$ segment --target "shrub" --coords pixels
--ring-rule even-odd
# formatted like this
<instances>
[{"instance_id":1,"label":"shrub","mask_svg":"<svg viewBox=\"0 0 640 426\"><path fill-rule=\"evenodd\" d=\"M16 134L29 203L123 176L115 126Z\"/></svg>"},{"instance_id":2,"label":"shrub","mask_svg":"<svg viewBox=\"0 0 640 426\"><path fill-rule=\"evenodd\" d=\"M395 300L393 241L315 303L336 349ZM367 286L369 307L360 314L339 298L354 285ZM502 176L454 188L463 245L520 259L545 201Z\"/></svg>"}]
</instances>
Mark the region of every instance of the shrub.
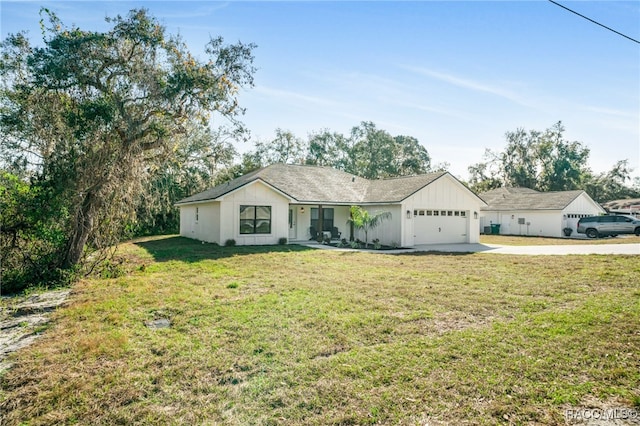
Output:
<instances>
[{"instance_id":1,"label":"shrub","mask_svg":"<svg viewBox=\"0 0 640 426\"><path fill-rule=\"evenodd\" d=\"M279 238L278 243L280 245L287 245L288 241L288 239L284 237L280 237L282 238Z\"/></svg>"},{"instance_id":2,"label":"shrub","mask_svg":"<svg viewBox=\"0 0 640 426\"><path fill-rule=\"evenodd\" d=\"M358 240L353 240L355 241L351 241L350 246L354 249L359 249L360 247L360 241Z\"/></svg>"},{"instance_id":3,"label":"shrub","mask_svg":"<svg viewBox=\"0 0 640 426\"><path fill-rule=\"evenodd\" d=\"M236 245L236 241L233 239L230 239L226 240L224 245L227 247L234 247Z\"/></svg>"},{"instance_id":4,"label":"shrub","mask_svg":"<svg viewBox=\"0 0 640 426\"><path fill-rule=\"evenodd\" d=\"M343 237L340 241L339 243L338 241L337 247L342 248L349 247L350 245L348 241L344 238Z\"/></svg>"},{"instance_id":5,"label":"shrub","mask_svg":"<svg viewBox=\"0 0 640 426\"><path fill-rule=\"evenodd\" d=\"M374 246L374 249L379 250L382 246L379 239L375 238L372 242Z\"/></svg>"}]
</instances>

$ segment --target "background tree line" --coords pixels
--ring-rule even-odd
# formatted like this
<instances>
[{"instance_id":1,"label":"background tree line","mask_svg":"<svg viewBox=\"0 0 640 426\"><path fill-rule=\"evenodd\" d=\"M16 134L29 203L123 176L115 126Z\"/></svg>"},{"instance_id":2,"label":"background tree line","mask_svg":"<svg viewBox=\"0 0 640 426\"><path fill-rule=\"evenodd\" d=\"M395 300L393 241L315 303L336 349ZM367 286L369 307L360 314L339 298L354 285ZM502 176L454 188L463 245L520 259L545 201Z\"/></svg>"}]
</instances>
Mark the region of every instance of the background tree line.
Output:
<instances>
[{"instance_id":1,"label":"background tree line","mask_svg":"<svg viewBox=\"0 0 640 426\"><path fill-rule=\"evenodd\" d=\"M31 286L70 282L77 276L108 267L116 243L132 236L178 232L179 222L175 201L274 162L331 167L370 179L420 174L448 168L447 164L434 165L426 148L414 136L392 135L371 122L362 122L345 135L326 129L310 133L305 140L284 129L276 129L274 139L254 142L254 150L240 155L234 146L250 137L239 119L243 111L235 98L239 88L253 86L253 44L229 44L213 37L205 48L206 60L196 59L179 37L170 35L146 10L132 10L127 17L106 18L111 27L103 33L64 26L54 14L42 10L43 47L34 47L24 33L9 35L0 45L0 277L3 294ZM565 140L561 122L544 131L526 131L522 129L506 133L507 146L500 152L486 151L484 161L470 167L470 187L478 192L500 186L524 186L540 190L585 189L597 201L640 196L640 182L630 185L628 161L620 161L608 172L594 175L586 166L590 151L580 143Z\"/></svg>"},{"instance_id":2,"label":"background tree line","mask_svg":"<svg viewBox=\"0 0 640 426\"><path fill-rule=\"evenodd\" d=\"M629 167L628 160L620 160L607 172L594 174L588 166L589 149L579 142L566 140L564 136L565 129L561 122L558 122L544 131L519 129L505 133L506 145L503 151L497 152L487 149L484 156L484 161L473 165L468 168L470 176L469 183L470 187L477 192L481 192L503 186L512 187L524 187L542 191L585 190L595 201L603 203L611 200L640 197L640 179L631 180L630 175L633 170Z\"/></svg>"}]
</instances>

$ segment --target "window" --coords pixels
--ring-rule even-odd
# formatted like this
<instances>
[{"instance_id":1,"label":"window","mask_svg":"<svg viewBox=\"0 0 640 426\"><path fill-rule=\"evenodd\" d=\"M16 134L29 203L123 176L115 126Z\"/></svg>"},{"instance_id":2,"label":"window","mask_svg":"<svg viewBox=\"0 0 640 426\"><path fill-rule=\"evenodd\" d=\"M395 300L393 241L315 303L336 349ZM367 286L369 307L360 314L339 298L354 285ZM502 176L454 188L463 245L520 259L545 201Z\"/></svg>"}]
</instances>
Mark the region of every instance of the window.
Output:
<instances>
[{"instance_id":1,"label":"window","mask_svg":"<svg viewBox=\"0 0 640 426\"><path fill-rule=\"evenodd\" d=\"M334 226L334 208L323 208L322 211L323 218L322 227L322 231L331 231ZM311 208L311 220L310 224L314 229L319 231L319 208Z\"/></svg>"},{"instance_id":2,"label":"window","mask_svg":"<svg viewBox=\"0 0 640 426\"><path fill-rule=\"evenodd\" d=\"M632 222L632 219L624 216L616 216L616 222Z\"/></svg>"},{"instance_id":3,"label":"window","mask_svg":"<svg viewBox=\"0 0 640 426\"><path fill-rule=\"evenodd\" d=\"M446 216L446 211L441 211L440 214L442 216Z\"/></svg>"},{"instance_id":4,"label":"window","mask_svg":"<svg viewBox=\"0 0 640 426\"><path fill-rule=\"evenodd\" d=\"M419 213L420 216L424 216L425 215L425 211L424 210L420 210Z\"/></svg>"},{"instance_id":5,"label":"window","mask_svg":"<svg viewBox=\"0 0 640 426\"><path fill-rule=\"evenodd\" d=\"M271 233L271 206L240 206L240 234L267 234Z\"/></svg>"},{"instance_id":6,"label":"window","mask_svg":"<svg viewBox=\"0 0 640 426\"><path fill-rule=\"evenodd\" d=\"M200 221L199 220L199 208L197 207L196 206L195 217L196 222Z\"/></svg>"},{"instance_id":7,"label":"window","mask_svg":"<svg viewBox=\"0 0 640 426\"><path fill-rule=\"evenodd\" d=\"M414 210L414 211L413 215L416 216L418 215L418 210Z\"/></svg>"},{"instance_id":8,"label":"window","mask_svg":"<svg viewBox=\"0 0 640 426\"><path fill-rule=\"evenodd\" d=\"M431 216L433 215L433 211L429 210L427 210L426 213L427 216Z\"/></svg>"},{"instance_id":9,"label":"window","mask_svg":"<svg viewBox=\"0 0 640 426\"><path fill-rule=\"evenodd\" d=\"M435 216L439 216L439 211L433 211L433 215Z\"/></svg>"},{"instance_id":10,"label":"window","mask_svg":"<svg viewBox=\"0 0 640 426\"><path fill-rule=\"evenodd\" d=\"M460 216L462 217L466 217L466 211L460 211Z\"/></svg>"},{"instance_id":11,"label":"window","mask_svg":"<svg viewBox=\"0 0 640 426\"><path fill-rule=\"evenodd\" d=\"M454 211L454 216L460 216L460 211Z\"/></svg>"},{"instance_id":12,"label":"window","mask_svg":"<svg viewBox=\"0 0 640 426\"><path fill-rule=\"evenodd\" d=\"M453 216L453 211L448 211L447 214L447 216Z\"/></svg>"}]
</instances>

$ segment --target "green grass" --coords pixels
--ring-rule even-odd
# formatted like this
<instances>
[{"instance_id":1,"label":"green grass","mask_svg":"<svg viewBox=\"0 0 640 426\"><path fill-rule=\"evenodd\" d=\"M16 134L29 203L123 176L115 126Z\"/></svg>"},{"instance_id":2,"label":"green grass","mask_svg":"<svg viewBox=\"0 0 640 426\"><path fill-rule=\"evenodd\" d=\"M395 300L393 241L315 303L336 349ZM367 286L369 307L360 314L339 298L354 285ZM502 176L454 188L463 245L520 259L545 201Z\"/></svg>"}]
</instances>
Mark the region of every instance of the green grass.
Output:
<instances>
[{"instance_id":1,"label":"green grass","mask_svg":"<svg viewBox=\"0 0 640 426\"><path fill-rule=\"evenodd\" d=\"M164 238L123 245L120 251L127 274L118 278L84 281L75 287L70 305L54 313L54 322L39 342L15 355L16 365L0 379L2 424L227 424L232 425L421 424L565 424L564 409L596 400L632 408L640 399L640 333L640 264L634 256L557 256L544 257L416 254L404 255L313 250L297 246L250 247L220 247L177 238ZM166 329L148 329L144 322L161 318L169 318L173 325Z\"/></svg>"}]
</instances>

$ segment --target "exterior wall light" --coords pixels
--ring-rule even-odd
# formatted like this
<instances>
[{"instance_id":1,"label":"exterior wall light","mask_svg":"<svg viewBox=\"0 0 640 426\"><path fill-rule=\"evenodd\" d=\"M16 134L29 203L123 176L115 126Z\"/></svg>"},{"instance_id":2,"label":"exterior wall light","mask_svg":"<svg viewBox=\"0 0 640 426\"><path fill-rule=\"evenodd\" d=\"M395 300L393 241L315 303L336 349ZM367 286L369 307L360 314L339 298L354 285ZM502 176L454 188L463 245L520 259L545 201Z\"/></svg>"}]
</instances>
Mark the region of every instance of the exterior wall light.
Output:
<instances>
[{"instance_id":1,"label":"exterior wall light","mask_svg":"<svg viewBox=\"0 0 640 426\"><path fill-rule=\"evenodd\" d=\"M304 207L300 207L300 212L302 215L305 211L305 208Z\"/></svg>"},{"instance_id":2,"label":"exterior wall light","mask_svg":"<svg viewBox=\"0 0 640 426\"><path fill-rule=\"evenodd\" d=\"M412 211L408 210L407 209L406 214L407 219L411 219L412 215L411 217L411 212Z\"/></svg>"}]
</instances>

